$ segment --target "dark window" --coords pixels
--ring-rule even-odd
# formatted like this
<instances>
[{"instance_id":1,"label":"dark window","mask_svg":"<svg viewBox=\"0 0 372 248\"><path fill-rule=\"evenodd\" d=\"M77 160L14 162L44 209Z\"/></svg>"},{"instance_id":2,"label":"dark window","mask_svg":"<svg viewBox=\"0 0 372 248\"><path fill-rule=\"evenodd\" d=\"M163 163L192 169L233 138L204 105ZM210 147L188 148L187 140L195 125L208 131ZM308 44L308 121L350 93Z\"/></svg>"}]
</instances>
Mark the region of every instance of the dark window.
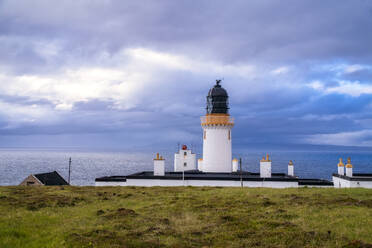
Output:
<instances>
[{"instance_id":1,"label":"dark window","mask_svg":"<svg viewBox=\"0 0 372 248\"><path fill-rule=\"evenodd\" d=\"M25 183L28 185L33 185L35 183L31 181L29 181Z\"/></svg>"},{"instance_id":2,"label":"dark window","mask_svg":"<svg viewBox=\"0 0 372 248\"><path fill-rule=\"evenodd\" d=\"M188 155L187 154L187 152L184 152L184 156Z\"/></svg>"},{"instance_id":3,"label":"dark window","mask_svg":"<svg viewBox=\"0 0 372 248\"><path fill-rule=\"evenodd\" d=\"M184 167L188 166L187 165L186 161L184 164Z\"/></svg>"}]
</instances>

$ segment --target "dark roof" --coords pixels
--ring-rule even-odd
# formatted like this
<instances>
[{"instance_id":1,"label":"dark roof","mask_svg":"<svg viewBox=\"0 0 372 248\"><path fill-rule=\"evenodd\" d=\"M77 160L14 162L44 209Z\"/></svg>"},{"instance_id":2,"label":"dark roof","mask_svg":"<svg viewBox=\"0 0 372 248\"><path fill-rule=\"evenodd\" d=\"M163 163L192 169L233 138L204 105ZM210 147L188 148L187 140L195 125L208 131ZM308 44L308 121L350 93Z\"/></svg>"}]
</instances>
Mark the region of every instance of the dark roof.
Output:
<instances>
[{"instance_id":1,"label":"dark roof","mask_svg":"<svg viewBox=\"0 0 372 248\"><path fill-rule=\"evenodd\" d=\"M58 172L54 171L52 172L38 174L34 174L34 175L39 181L45 185L49 186L56 185L68 185L68 184L63 177L58 174Z\"/></svg>"},{"instance_id":2,"label":"dark roof","mask_svg":"<svg viewBox=\"0 0 372 248\"><path fill-rule=\"evenodd\" d=\"M240 172L228 173L207 173L193 170L191 171L185 171L184 176L185 180L224 180L239 181L241 177L243 181L284 181L297 182L299 178L289 176L283 173L272 173L272 177L268 178L261 178L259 173L243 172L240 175ZM101 181L117 181L124 182L128 179L151 179L174 180L182 180L183 177L182 172L166 172L164 176L154 176L153 171L144 171L142 172L136 173L126 176L108 176L94 179L98 182Z\"/></svg>"},{"instance_id":3,"label":"dark roof","mask_svg":"<svg viewBox=\"0 0 372 248\"><path fill-rule=\"evenodd\" d=\"M219 96L228 97L227 91L222 87L221 88L220 81L221 80L216 80L216 85L214 85L214 87L209 90L208 95L210 97L214 97Z\"/></svg>"},{"instance_id":4,"label":"dark roof","mask_svg":"<svg viewBox=\"0 0 372 248\"><path fill-rule=\"evenodd\" d=\"M94 180L97 182L101 181L106 182L104 181L115 182L126 182L126 176L107 176L103 177L97 178Z\"/></svg>"},{"instance_id":5,"label":"dark roof","mask_svg":"<svg viewBox=\"0 0 372 248\"><path fill-rule=\"evenodd\" d=\"M336 173L333 174L334 177L338 177L346 180L353 181L372 181L372 174L368 173L353 173L353 176L351 177L349 177L345 175L340 175Z\"/></svg>"},{"instance_id":6,"label":"dark roof","mask_svg":"<svg viewBox=\"0 0 372 248\"><path fill-rule=\"evenodd\" d=\"M299 185L304 186L334 186L333 182L327 180L319 179L299 179L298 181Z\"/></svg>"}]
</instances>

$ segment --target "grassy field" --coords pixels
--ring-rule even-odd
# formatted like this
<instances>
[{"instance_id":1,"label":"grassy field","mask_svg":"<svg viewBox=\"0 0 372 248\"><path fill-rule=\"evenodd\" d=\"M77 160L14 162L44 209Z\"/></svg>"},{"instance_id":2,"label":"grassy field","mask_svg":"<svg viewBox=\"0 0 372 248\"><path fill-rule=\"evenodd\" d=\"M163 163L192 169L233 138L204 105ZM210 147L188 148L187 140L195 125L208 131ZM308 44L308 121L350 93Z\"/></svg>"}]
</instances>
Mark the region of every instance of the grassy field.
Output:
<instances>
[{"instance_id":1,"label":"grassy field","mask_svg":"<svg viewBox=\"0 0 372 248\"><path fill-rule=\"evenodd\" d=\"M303 188L297 189L229 188L198 188L184 187L162 188L110 187L0 187L0 247L39 247L256 247L372 247L372 190L362 189L319 189Z\"/></svg>"}]
</instances>

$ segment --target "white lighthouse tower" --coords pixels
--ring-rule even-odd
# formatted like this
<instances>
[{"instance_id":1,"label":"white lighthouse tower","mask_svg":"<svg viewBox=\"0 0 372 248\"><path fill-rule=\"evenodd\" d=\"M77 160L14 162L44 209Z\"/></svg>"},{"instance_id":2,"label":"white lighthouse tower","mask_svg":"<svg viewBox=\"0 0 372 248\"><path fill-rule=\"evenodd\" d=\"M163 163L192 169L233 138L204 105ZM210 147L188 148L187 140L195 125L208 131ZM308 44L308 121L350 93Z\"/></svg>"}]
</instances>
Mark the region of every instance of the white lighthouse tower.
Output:
<instances>
[{"instance_id":1,"label":"white lighthouse tower","mask_svg":"<svg viewBox=\"0 0 372 248\"><path fill-rule=\"evenodd\" d=\"M232 173L232 153L231 130L234 124L233 120L228 113L228 95L226 91L220 84L221 80L216 80L216 84L209 92L207 98L207 111L206 115L201 117L201 125L203 129L203 163L202 170L205 172L221 172Z\"/></svg>"}]
</instances>

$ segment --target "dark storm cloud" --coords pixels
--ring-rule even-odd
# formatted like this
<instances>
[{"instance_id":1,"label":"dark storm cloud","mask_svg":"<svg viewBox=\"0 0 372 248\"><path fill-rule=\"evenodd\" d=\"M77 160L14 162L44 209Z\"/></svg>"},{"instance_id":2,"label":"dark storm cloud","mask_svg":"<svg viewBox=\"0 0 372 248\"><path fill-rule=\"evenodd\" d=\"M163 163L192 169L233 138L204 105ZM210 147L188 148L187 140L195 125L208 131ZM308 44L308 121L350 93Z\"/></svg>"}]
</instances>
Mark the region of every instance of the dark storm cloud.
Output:
<instances>
[{"instance_id":1,"label":"dark storm cloud","mask_svg":"<svg viewBox=\"0 0 372 248\"><path fill-rule=\"evenodd\" d=\"M371 58L371 53L367 52L372 41L371 22L372 3L368 1L290 1L234 1L233 3L224 1L199 1L195 2L181 1L138 1L134 2L94 1L62 2L54 3L47 1L19 2L3 1L0 7L0 30L4 35L21 40L60 40L64 43L62 48L68 56L72 54L83 60L104 49L112 53L123 47L141 46L170 51L186 51L196 55L205 55L232 62L251 60L269 60L282 61L304 59L332 59L343 58L367 61ZM30 57L40 63L37 57L26 53L24 57ZM16 46L10 46L9 50L23 51Z\"/></svg>"},{"instance_id":2,"label":"dark storm cloud","mask_svg":"<svg viewBox=\"0 0 372 248\"><path fill-rule=\"evenodd\" d=\"M306 112L312 113L323 114L353 114L361 112L370 111L370 105L372 102L372 95L362 95L359 97L355 97L347 96L339 94L331 94L324 96L320 97L303 108Z\"/></svg>"},{"instance_id":3,"label":"dark storm cloud","mask_svg":"<svg viewBox=\"0 0 372 248\"><path fill-rule=\"evenodd\" d=\"M12 142L8 136L37 135L44 138L49 135L93 135L88 140L109 145L112 136L112 146L120 145L119 137L125 142L136 144L156 143L168 145L182 139L191 142L200 142L199 116L204 114L205 97L216 77L225 77L223 84L230 94L231 112L237 119L234 136L238 144L246 144L245 140L271 143L280 142L301 142L301 138L307 135L358 131L366 128L371 107L371 93L352 95L336 91L342 81L358 82L366 86L371 85L372 1L295 1L270 1L264 0L242 1L58 1L0 1L0 83L7 92L0 92L0 136L7 137L8 142ZM64 89L62 84L73 83L74 76L64 77L79 72L84 68L111 68L125 73L122 79L117 80L130 81L130 73L136 71L134 90L118 99L110 88L116 86L106 86L101 95L92 97L69 97L79 92L92 90L88 85L59 94ZM187 57L188 61L166 58L168 64L161 59L142 67L143 61L135 59L127 54L128 50L141 48L167 55L177 55ZM12 88L13 80L18 82L29 75L36 76L23 87ZM250 65L259 69L238 74ZM138 78L143 75L152 75L144 84ZM308 85L317 81L320 87L316 90ZM144 58L151 60L151 53L146 52ZM92 87L98 87L102 84L92 82ZM192 64L184 68L177 64ZM32 104L35 109L27 111ZM126 90L129 86L117 90Z\"/></svg>"},{"instance_id":4,"label":"dark storm cloud","mask_svg":"<svg viewBox=\"0 0 372 248\"><path fill-rule=\"evenodd\" d=\"M21 96L8 95L2 94L0 92L0 101L12 104L23 105L29 106L32 105L40 105L55 106L51 102L45 99L33 99L29 97Z\"/></svg>"},{"instance_id":5,"label":"dark storm cloud","mask_svg":"<svg viewBox=\"0 0 372 248\"><path fill-rule=\"evenodd\" d=\"M359 70L355 72L349 73L345 75L344 76L345 79L351 81L359 81L360 83L369 84L371 83L372 75L372 68L368 69L365 69Z\"/></svg>"}]
</instances>

